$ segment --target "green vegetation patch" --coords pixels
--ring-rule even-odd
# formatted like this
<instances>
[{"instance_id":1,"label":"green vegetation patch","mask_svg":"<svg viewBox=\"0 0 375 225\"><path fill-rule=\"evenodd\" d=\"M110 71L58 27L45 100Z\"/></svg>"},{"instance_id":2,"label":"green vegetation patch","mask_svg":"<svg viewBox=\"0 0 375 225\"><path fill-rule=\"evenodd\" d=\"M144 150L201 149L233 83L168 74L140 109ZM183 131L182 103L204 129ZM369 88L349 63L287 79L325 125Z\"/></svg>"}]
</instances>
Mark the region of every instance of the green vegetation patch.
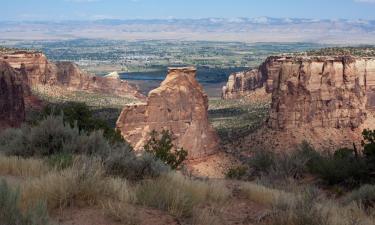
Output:
<instances>
[{"instance_id":1,"label":"green vegetation patch","mask_svg":"<svg viewBox=\"0 0 375 225\"><path fill-rule=\"evenodd\" d=\"M267 117L270 107L269 102L254 102L244 99L232 100L214 99L210 99L209 104L209 119L214 128L216 129L223 143L227 143L231 141L239 138L244 137L258 129L263 123Z\"/></svg>"}]
</instances>

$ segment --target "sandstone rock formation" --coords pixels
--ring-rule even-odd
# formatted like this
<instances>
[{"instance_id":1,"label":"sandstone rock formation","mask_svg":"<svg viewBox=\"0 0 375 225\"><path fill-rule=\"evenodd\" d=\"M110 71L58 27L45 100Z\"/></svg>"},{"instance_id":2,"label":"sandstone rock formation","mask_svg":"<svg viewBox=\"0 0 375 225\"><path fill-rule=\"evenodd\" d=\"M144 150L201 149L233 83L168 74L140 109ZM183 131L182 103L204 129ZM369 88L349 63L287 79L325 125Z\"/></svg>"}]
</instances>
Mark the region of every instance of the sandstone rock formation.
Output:
<instances>
[{"instance_id":1,"label":"sandstone rock formation","mask_svg":"<svg viewBox=\"0 0 375 225\"><path fill-rule=\"evenodd\" d=\"M266 85L266 89L272 91L272 100L270 116L268 125L272 128L277 129L287 129L299 127L306 124L310 127L350 128L352 129L360 127L367 118L369 102L367 100L367 96L371 94L375 84L375 59L363 58L355 58L347 56L339 57L309 57L273 58L273 64L277 66L268 69L266 74L268 81Z\"/></svg>"},{"instance_id":2,"label":"sandstone rock formation","mask_svg":"<svg viewBox=\"0 0 375 225\"><path fill-rule=\"evenodd\" d=\"M247 96L255 90L262 87L264 82L262 79L262 75L260 71L258 69L255 69L251 70L242 72L234 73L229 76L227 84L223 88L222 97L225 99L235 99Z\"/></svg>"},{"instance_id":3,"label":"sandstone rock formation","mask_svg":"<svg viewBox=\"0 0 375 225\"><path fill-rule=\"evenodd\" d=\"M272 87L268 84L273 80L269 80L269 77L275 77L275 74L277 74L280 66L276 59L279 57L269 57L257 68L242 72L234 73L229 76L227 84L223 87L222 92L222 99L236 99L244 97L249 97L249 95L252 95L253 91L264 87L266 92L270 94L272 91Z\"/></svg>"},{"instance_id":4,"label":"sandstone rock formation","mask_svg":"<svg viewBox=\"0 0 375 225\"><path fill-rule=\"evenodd\" d=\"M25 111L23 83L20 74L11 67L7 62L0 60L0 128L13 127L20 126L25 119Z\"/></svg>"},{"instance_id":5,"label":"sandstone rock formation","mask_svg":"<svg viewBox=\"0 0 375 225\"><path fill-rule=\"evenodd\" d=\"M118 77L104 77L94 76L86 72L79 69L78 66L70 62L61 62L53 63L47 60L46 56L39 52L17 51L12 52L6 52L0 53L0 59L7 61L12 67L27 75L30 86L44 85L51 86L58 86L65 87L73 91L78 91L97 92L107 94L114 94L120 96L127 96L125 97L133 96L137 98L144 99L144 96L138 92L138 90L127 82L122 80Z\"/></svg>"},{"instance_id":6,"label":"sandstone rock formation","mask_svg":"<svg viewBox=\"0 0 375 225\"><path fill-rule=\"evenodd\" d=\"M218 137L208 121L208 98L202 87L195 78L197 71L193 68L170 68L167 77L162 83L159 88L153 90L149 93L147 103L134 105L129 105L124 108L117 122L117 129L120 130L125 139L131 143L137 150L141 150L149 136L149 133L153 130L159 131L163 130L170 130L176 137L175 143L177 147L182 147L187 150L189 159L194 159L206 156L215 153L218 149Z\"/></svg>"},{"instance_id":7,"label":"sandstone rock formation","mask_svg":"<svg viewBox=\"0 0 375 225\"><path fill-rule=\"evenodd\" d=\"M232 74L224 91L223 98L235 98L243 96L258 88L264 87L268 93L272 93L272 100L270 116L268 125L272 128L277 129L285 129L302 126L308 124L312 127L325 127L340 128L344 127L355 128L359 127L366 118L368 108L375 106L375 63L375 59L367 58L358 58L347 56L330 57L326 56L320 57L270 57L257 69L244 73Z\"/></svg>"},{"instance_id":8,"label":"sandstone rock formation","mask_svg":"<svg viewBox=\"0 0 375 225\"><path fill-rule=\"evenodd\" d=\"M291 148L305 139L318 148L325 149L329 148L333 150L339 147L352 147L353 142L359 143L361 139L361 132L366 128L375 129L375 120L373 110L375 106L375 58L340 56L335 57L327 56L306 57L298 56L269 57L258 69L258 76L262 84L257 85L264 88L267 92L272 94L272 101L268 120L264 128L248 138L249 146L273 144L267 148Z\"/></svg>"}]
</instances>

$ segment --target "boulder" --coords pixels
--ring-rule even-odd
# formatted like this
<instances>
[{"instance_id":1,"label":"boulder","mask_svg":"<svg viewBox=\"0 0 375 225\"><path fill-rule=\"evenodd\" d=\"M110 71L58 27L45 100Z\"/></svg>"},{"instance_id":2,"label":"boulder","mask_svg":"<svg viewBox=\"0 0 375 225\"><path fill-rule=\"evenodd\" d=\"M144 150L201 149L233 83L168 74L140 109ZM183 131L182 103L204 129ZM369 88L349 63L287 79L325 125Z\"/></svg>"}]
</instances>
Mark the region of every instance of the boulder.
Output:
<instances>
[{"instance_id":1,"label":"boulder","mask_svg":"<svg viewBox=\"0 0 375 225\"><path fill-rule=\"evenodd\" d=\"M208 121L208 98L203 89L196 79L196 68L184 67L186 68L169 68L168 75L158 88L151 91L148 96L147 103L128 105L124 108L117 122L117 128L126 140L131 143L136 150L141 150L148 139L150 132L154 130L159 132L163 130L168 130L172 132L175 138L174 143L177 147L187 150L189 159L195 159L210 155L217 151L219 147L219 139L213 128L210 125Z\"/></svg>"}]
</instances>

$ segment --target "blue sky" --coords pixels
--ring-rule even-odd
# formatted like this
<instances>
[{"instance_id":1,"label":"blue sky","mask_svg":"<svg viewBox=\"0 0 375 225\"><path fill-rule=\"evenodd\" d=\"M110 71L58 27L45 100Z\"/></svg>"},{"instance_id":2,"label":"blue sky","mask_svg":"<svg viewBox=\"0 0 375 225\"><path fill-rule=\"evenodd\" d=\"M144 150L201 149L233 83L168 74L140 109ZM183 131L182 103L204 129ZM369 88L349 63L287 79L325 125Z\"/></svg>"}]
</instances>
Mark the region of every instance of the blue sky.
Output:
<instances>
[{"instance_id":1,"label":"blue sky","mask_svg":"<svg viewBox=\"0 0 375 225\"><path fill-rule=\"evenodd\" d=\"M326 19L375 19L375 0L1 0L1 20L90 20L107 18L112 19L133 19L172 18L196 18L219 17L227 18L244 17L258 17L262 16L275 17L305 18Z\"/></svg>"}]
</instances>

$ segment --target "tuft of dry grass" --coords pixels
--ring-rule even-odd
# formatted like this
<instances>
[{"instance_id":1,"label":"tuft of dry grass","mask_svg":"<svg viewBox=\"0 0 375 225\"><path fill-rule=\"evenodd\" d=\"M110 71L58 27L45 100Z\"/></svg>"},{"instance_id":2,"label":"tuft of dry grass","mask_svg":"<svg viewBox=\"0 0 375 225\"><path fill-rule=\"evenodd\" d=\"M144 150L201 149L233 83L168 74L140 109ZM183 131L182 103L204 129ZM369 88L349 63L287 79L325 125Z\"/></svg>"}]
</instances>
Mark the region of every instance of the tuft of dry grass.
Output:
<instances>
[{"instance_id":1,"label":"tuft of dry grass","mask_svg":"<svg viewBox=\"0 0 375 225\"><path fill-rule=\"evenodd\" d=\"M132 205L128 203L119 201L112 200L108 199L110 200L107 200L102 203L102 207L105 213L105 214L118 221L125 225L138 225L140 222L140 217L138 212L136 208Z\"/></svg>"},{"instance_id":2,"label":"tuft of dry grass","mask_svg":"<svg viewBox=\"0 0 375 225\"><path fill-rule=\"evenodd\" d=\"M212 183L190 179L185 177L180 174L173 172L169 174L153 180L147 180L138 185L136 189L137 199L140 204L168 211L172 215L179 217L187 216L191 216L195 207L200 204L212 201L215 202L225 201L230 196L230 191L225 187L223 183L217 182Z\"/></svg>"},{"instance_id":3,"label":"tuft of dry grass","mask_svg":"<svg viewBox=\"0 0 375 225\"><path fill-rule=\"evenodd\" d=\"M21 177L39 177L45 174L50 170L47 164L41 159L26 159L18 157L9 157L1 155L0 156L0 175L16 176Z\"/></svg>"},{"instance_id":4,"label":"tuft of dry grass","mask_svg":"<svg viewBox=\"0 0 375 225\"><path fill-rule=\"evenodd\" d=\"M66 207L74 203L79 204L89 204L87 205L97 204L106 193L106 181L103 177L104 173L102 166L98 160L77 159L71 168L59 171L52 171L41 177L25 181L21 186L21 192L22 206L24 207L39 201L43 200L47 202L47 206L49 210Z\"/></svg>"},{"instance_id":5,"label":"tuft of dry grass","mask_svg":"<svg viewBox=\"0 0 375 225\"><path fill-rule=\"evenodd\" d=\"M202 209L195 209L193 212L193 214L191 224L194 225L223 225L223 223L218 211L212 208L206 208Z\"/></svg>"},{"instance_id":6,"label":"tuft of dry grass","mask_svg":"<svg viewBox=\"0 0 375 225\"><path fill-rule=\"evenodd\" d=\"M293 195L279 190L267 188L267 187L254 183L247 182L243 182L242 184L241 182L241 191L245 196L248 199L257 203L267 205L271 205L277 201L277 200L283 196L290 197Z\"/></svg>"}]
</instances>

